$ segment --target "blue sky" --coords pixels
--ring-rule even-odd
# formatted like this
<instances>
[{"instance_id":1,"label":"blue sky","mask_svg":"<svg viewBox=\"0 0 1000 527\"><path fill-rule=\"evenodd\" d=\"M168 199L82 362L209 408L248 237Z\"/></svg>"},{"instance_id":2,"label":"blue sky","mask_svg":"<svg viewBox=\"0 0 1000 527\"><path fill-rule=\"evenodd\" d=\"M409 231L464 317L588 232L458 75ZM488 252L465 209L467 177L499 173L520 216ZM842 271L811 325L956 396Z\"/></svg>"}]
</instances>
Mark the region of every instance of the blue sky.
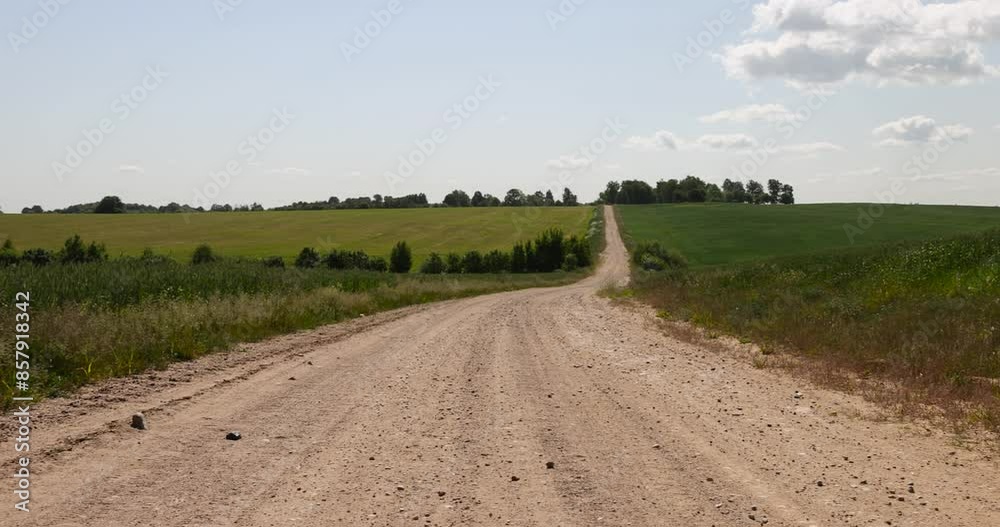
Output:
<instances>
[{"instance_id":1,"label":"blue sky","mask_svg":"<svg viewBox=\"0 0 1000 527\"><path fill-rule=\"evenodd\" d=\"M9 213L37 203L48 209L116 194L131 202L283 203L360 195L426 193L436 201L454 187L501 195L512 186L531 191L568 183L583 199L592 200L609 179L665 179L694 174L710 181L778 178L795 186L800 201L880 201L1000 205L998 82L1000 7L984 0L939 3L910 0L796 0L669 2L634 0L510 0L500 3L417 0L341 2L245 0L226 10L227 0L151 2L18 1L0 4L0 27L7 37L0 53L3 160L0 208ZM419 161L405 177L400 176L400 157ZM431 154L416 153L430 141L435 145Z\"/></svg>"}]
</instances>

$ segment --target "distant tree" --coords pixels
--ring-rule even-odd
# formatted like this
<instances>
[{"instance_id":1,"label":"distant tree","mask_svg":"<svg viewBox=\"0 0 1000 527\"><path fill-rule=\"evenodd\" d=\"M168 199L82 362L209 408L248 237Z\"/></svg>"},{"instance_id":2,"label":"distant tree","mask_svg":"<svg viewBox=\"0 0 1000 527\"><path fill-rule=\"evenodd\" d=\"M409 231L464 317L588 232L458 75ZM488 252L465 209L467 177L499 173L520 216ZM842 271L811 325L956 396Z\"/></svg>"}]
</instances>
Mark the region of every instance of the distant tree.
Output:
<instances>
[{"instance_id":1,"label":"distant tree","mask_svg":"<svg viewBox=\"0 0 1000 527\"><path fill-rule=\"evenodd\" d=\"M487 206L486 199L484 195L479 191L475 191L472 197L470 202L472 207L480 207Z\"/></svg>"},{"instance_id":2,"label":"distant tree","mask_svg":"<svg viewBox=\"0 0 1000 527\"><path fill-rule=\"evenodd\" d=\"M389 262L389 270L394 273L409 273L412 267L412 252L404 240L396 244L392 250Z\"/></svg>"},{"instance_id":3,"label":"distant tree","mask_svg":"<svg viewBox=\"0 0 1000 527\"><path fill-rule=\"evenodd\" d=\"M209 245L203 244L197 247L193 253L191 263L194 265L200 265L214 262L218 260L217 256Z\"/></svg>"},{"instance_id":4,"label":"distant tree","mask_svg":"<svg viewBox=\"0 0 1000 527\"><path fill-rule=\"evenodd\" d=\"M486 194L484 197L485 202L485 206L490 207L499 207L503 204L499 198L494 196L490 194Z\"/></svg>"},{"instance_id":5,"label":"distant tree","mask_svg":"<svg viewBox=\"0 0 1000 527\"><path fill-rule=\"evenodd\" d=\"M327 204L335 206L340 204L340 200L337 196L333 196L328 199Z\"/></svg>"},{"instance_id":6,"label":"distant tree","mask_svg":"<svg viewBox=\"0 0 1000 527\"><path fill-rule=\"evenodd\" d=\"M578 197L574 194L573 194L569 188L564 188L562 198L562 206L578 206L579 204Z\"/></svg>"},{"instance_id":7,"label":"distant tree","mask_svg":"<svg viewBox=\"0 0 1000 527\"><path fill-rule=\"evenodd\" d=\"M726 202L735 203L743 203L747 201L747 192L742 182L726 179L722 187L723 197Z\"/></svg>"},{"instance_id":8,"label":"distant tree","mask_svg":"<svg viewBox=\"0 0 1000 527\"><path fill-rule=\"evenodd\" d=\"M710 202L720 202L724 201L723 193L719 186L713 183L706 186L706 200Z\"/></svg>"},{"instance_id":9,"label":"distant tree","mask_svg":"<svg viewBox=\"0 0 1000 527\"><path fill-rule=\"evenodd\" d=\"M27 208L22 209L22 214L40 214L45 212L42 207L38 205L34 205L33 207Z\"/></svg>"},{"instance_id":10,"label":"distant tree","mask_svg":"<svg viewBox=\"0 0 1000 527\"><path fill-rule=\"evenodd\" d=\"M462 260L462 271L467 274L478 274L486 272L482 255L479 251L473 250L466 253Z\"/></svg>"},{"instance_id":11,"label":"distant tree","mask_svg":"<svg viewBox=\"0 0 1000 527\"><path fill-rule=\"evenodd\" d=\"M125 213L126 209L125 205L119 197L115 196L105 196L98 204L94 212L98 214L116 214Z\"/></svg>"},{"instance_id":12,"label":"distant tree","mask_svg":"<svg viewBox=\"0 0 1000 527\"><path fill-rule=\"evenodd\" d=\"M787 184L783 185L778 199L781 204L790 205L795 203L794 192L794 188L790 185Z\"/></svg>"},{"instance_id":13,"label":"distant tree","mask_svg":"<svg viewBox=\"0 0 1000 527\"><path fill-rule=\"evenodd\" d=\"M758 182L754 180L749 180L746 187L747 198L750 203L757 204L765 203L765 194L763 186Z\"/></svg>"},{"instance_id":14,"label":"distant tree","mask_svg":"<svg viewBox=\"0 0 1000 527\"><path fill-rule=\"evenodd\" d=\"M455 190L446 195L443 201L444 204L450 207L469 207L471 204L471 200L466 192L459 190Z\"/></svg>"},{"instance_id":15,"label":"distant tree","mask_svg":"<svg viewBox=\"0 0 1000 527\"><path fill-rule=\"evenodd\" d=\"M311 247L307 247L302 249L295 261L295 266L299 268L313 268L318 267L321 262L321 257L318 251Z\"/></svg>"},{"instance_id":16,"label":"distant tree","mask_svg":"<svg viewBox=\"0 0 1000 527\"><path fill-rule=\"evenodd\" d=\"M602 203L609 204L613 204L617 203L617 199L621 188L621 184L611 180L607 185L605 190L600 194L599 199Z\"/></svg>"},{"instance_id":17,"label":"distant tree","mask_svg":"<svg viewBox=\"0 0 1000 527\"><path fill-rule=\"evenodd\" d=\"M503 201L503 205L511 207L518 206L524 206L526 203L526 199L524 194L521 190L517 189L510 189L507 193Z\"/></svg>"},{"instance_id":18,"label":"distant tree","mask_svg":"<svg viewBox=\"0 0 1000 527\"><path fill-rule=\"evenodd\" d=\"M444 260L436 253L431 253L421 266L421 273L426 274L442 274L446 272L447 266Z\"/></svg>"},{"instance_id":19,"label":"distant tree","mask_svg":"<svg viewBox=\"0 0 1000 527\"><path fill-rule=\"evenodd\" d=\"M677 201L677 190L680 183L675 179L671 179L667 181L660 180L657 184L655 190L656 196L657 203L672 203Z\"/></svg>"},{"instance_id":20,"label":"distant tree","mask_svg":"<svg viewBox=\"0 0 1000 527\"><path fill-rule=\"evenodd\" d=\"M463 271L463 260L461 256L456 253L448 253L445 258L446 273L451 274L461 274Z\"/></svg>"},{"instance_id":21,"label":"distant tree","mask_svg":"<svg viewBox=\"0 0 1000 527\"><path fill-rule=\"evenodd\" d=\"M768 180L768 187L769 203L778 203L779 199L782 189L782 184L779 180L773 179Z\"/></svg>"},{"instance_id":22,"label":"distant tree","mask_svg":"<svg viewBox=\"0 0 1000 527\"><path fill-rule=\"evenodd\" d=\"M652 188L648 183L638 180L627 180L621 182L620 189L617 194L614 203L619 204L648 204L656 202L656 196Z\"/></svg>"},{"instance_id":23,"label":"distant tree","mask_svg":"<svg viewBox=\"0 0 1000 527\"><path fill-rule=\"evenodd\" d=\"M699 178L689 175L679 182L676 195L680 199L675 199L675 201L688 202L704 202L707 198L707 190L705 182Z\"/></svg>"},{"instance_id":24,"label":"distant tree","mask_svg":"<svg viewBox=\"0 0 1000 527\"><path fill-rule=\"evenodd\" d=\"M374 194L372 197L372 201L374 206L378 208L382 207L383 203L383 196L379 194Z\"/></svg>"},{"instance_id":25,"label":"distant tree","mask_svg":"<svg viewBox=\"0 0 1000 527\"><path fill-rule=\"evenodd\" d=\"M536 192L525 197L526 205L534 207L538 207L545 206L545 195L540 191L536 191Z\"/></svg>"},{"instance_id":26,"label":"distant tree","mask_svg":"<svg viewBox=\"0 0 1000 527\"><path fill-rule=\"evenodd\" d=\"M544 202L545 206L554 206L555 204L555 200L553 194L551 190L547 190L544 196Z\"/></svg>"}]
</instances>

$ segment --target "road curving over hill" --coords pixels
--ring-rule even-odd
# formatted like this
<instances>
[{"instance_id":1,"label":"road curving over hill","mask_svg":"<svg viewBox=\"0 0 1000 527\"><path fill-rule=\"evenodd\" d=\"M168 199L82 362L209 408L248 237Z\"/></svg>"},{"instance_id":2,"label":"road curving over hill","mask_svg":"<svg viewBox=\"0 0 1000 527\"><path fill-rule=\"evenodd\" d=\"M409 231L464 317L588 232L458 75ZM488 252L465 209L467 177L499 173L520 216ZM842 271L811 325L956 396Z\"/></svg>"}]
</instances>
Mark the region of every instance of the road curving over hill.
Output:
<instances>
[{"instance_id":1,"label":"road curving over hill","mask_svg":"<svg viewBox=\"0 0 1000 527\"><path fill-rule=\"evenodd\" d=\"M647 311L615 305L596 294L603 287L628 280L628 260L613 216L607 208L607 248L596 274L572 286L511 292L409 308L280 338L153 373L86 388L71 399L48 400L35 408L31 513L16 512L8 490L0 525L75 526L459 526L463 525L608 526L873 525L1000 526L1000 466L987 449L958 448L950 435L918 425L870 419L877 411L854 396L822 390L781 372L755 369L745 356L704 348L665 336ZM143 432L128 427L130 415L144 410L150 427ZM6 441L0 455L6 472L13 471L13 443ZM226 433L238 429L243 440L226 441Z\"/></svg>"}]
</instances>

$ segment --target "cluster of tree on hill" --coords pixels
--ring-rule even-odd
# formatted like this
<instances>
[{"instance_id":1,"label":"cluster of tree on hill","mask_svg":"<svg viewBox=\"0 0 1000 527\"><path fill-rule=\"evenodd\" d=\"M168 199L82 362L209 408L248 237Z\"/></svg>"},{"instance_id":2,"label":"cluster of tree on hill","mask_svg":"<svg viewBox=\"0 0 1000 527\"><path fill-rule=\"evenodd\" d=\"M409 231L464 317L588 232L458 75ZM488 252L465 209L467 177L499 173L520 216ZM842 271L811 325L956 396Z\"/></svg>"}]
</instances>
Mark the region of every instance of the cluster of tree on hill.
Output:
<instances>
[{"instance_id":1,"label":"cluster of tree on hill","mask_svg":"<svg viewBox=\"0 0 1000 527\"><path fill-rule=\"evenodd\" d=\"M749 180L745 186L742 182L726 179L721 188L713 183L707 183L696 176L688 176L681 180L674 179L658 181L654 187L641 180L611 181L600 195L600 202L608 204L631 204L720 202L762 204L795 204L794 188L775 179L768 180L767 188L755 180Z\"/></svg>"},{"instance_id":2,"label":"cluster of tree on hill","mask_svg":"<svg viewBox=\"0 0 1000 527\"><path fill-rule=\"evenodd\" d=\"M568 188L564 188L561 199L557 200L551 190L545 192L537 191L531 194L526 193L519 189L515 188L509 190L502 200L494 196L476 191L471 197L465 192L461 190L455 190L444 197L443 204L450 207L497 207L501 206L512 207L528 206L535 207L558 206L575 206L580 205L577 196Z\"/></svg>"},{"instance_id":3,"label":"cluster of tree on hill","mask_svg":"<svg viewBox=\"0 0 1000 527\"><path fill-rule=\"evenodd\" d=\"M65 208L46 211L39 205L23 208L21 214L40 214L44 213L65 214L91 214L158 213L182 213L207 212L204 207L194 207L173 202L163 206L157 206L133 203L125 203L117 196L107 196L98 202L71 205ZM207 210L210 212L235 212L264 211L264 207L257 202L250 205L240 205L234 206L227 204L214 204Z\"/></svg>"},{"instance_id":4,"label":"cluster of tree on hill","mask_svg":"<svg viewBox=\"0 0 1000 527\"><path fill-rule=\"evenodd\" d=\"M323 201L308 202L302 201L274 208L269 210L282 211L365 209L389 209L422 208L436 206L459 207L578 206L578 197L567 188L563 191L561 199L557 200L551 191L528 194L516 188L508 191L503 199L476 190L472 196L461 190L455 190L447 194L440 205L431 204L424 193L395 197L376 194L370 197L355 197L342 200L335 196ZM68 214L92 213L103 214L142 213L244 212L254 212L266 210L261 204L244 205L214 204L208 209L175 203L159 206L123 202L118 196L107 196L98 202L72 205L65 208L46 211L39 205L22 209L22 214L38 214L45 213Z\"/></svg>"},{"instance_id":5,"label":"cluster of tree on hill","mask_svg":"<svg viewBox=\"0 0 1000 527\"><path fill-rule=\"evenodd\" d=\"M389 209L422 208L431 206L425 194L421 193L401 197L383 196L377 193L371 197L361 197L341 199L335 196L329 198L325 201L308 202L302 201L285 206L277 207L271 210L281 211L320 210L369 209L380 208Z\"/></svg>"}]
</instances>

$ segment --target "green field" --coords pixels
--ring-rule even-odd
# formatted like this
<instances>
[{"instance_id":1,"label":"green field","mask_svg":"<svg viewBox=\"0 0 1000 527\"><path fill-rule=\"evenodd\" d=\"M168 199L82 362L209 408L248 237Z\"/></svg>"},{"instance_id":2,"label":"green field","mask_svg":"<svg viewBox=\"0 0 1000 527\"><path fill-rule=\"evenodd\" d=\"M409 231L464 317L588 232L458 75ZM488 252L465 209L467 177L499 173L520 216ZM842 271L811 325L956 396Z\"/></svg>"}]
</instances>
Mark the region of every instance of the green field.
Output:
<instances>
[{"instance_id":1,"label":"green field","mask_svg":"<svg viewBox=\"0 0 1000 527\"><path fill-rule=\"evenodd\" d=\"M374 256L388 256L392 245L403 239L409 243L418 262L431 252L441 253L499 249L508 250L515 242L533 238L547 228L560 228L568 234L584 235L593 209L589 207L549 208L458 208L367 210L177 214L80 215L0 215L0 240L10 238L19 249L35 248L59 249L68 237L78 234L86 240L105 243L110 256L141 254L146 247L181 260L188 259L197 245L207 243L223 256L259 257L282 256L290 260L304 247L313 247L324 253L334 249L363 250Z\"/></svg>"},{"instance_id":2,"label":"green field","mask_svg":"<svg viewBox=\"0 0 1000 527\"><path fill-rule=\"evenodd\" d=\"M635 241L656 241L681 253L695 267L747 261L777 256L794 255L857 247L864 247L905 240L924 240L1000 227L1000 208L979 207L890 205L862 234L855 233L853 243L844 228L845 224L858 227L859 208L868 211L869 205L849 204L794 205L790 207L731 204L685 204L681 205L617 206L625 234Z\"/></svg>"}]
</instances>

